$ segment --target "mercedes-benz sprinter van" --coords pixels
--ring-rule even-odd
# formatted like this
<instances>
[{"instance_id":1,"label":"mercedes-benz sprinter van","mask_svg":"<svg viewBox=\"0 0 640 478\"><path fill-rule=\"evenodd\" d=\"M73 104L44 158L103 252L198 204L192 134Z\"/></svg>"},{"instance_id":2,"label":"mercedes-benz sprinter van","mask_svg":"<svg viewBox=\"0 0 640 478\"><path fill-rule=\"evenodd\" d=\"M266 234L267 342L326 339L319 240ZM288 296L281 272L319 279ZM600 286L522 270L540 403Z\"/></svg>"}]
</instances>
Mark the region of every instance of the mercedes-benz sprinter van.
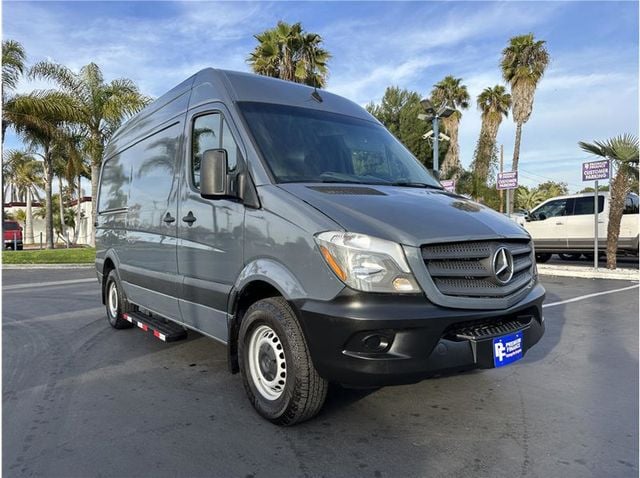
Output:
<instances>
[{"instance_id":1,"label":"mercedes-benz sprinter van","mask_svg":"<svg viewBox=\"0 0 640 478\"><path fill-rule=\"evenodd\" d=\"M176 340L192 329L227 345L230 372L240 372L250 401L264 418L286 426L312 417L322 407L329 381L360 388L415 382L429 376L475 368L501 367L519 359L544 335L542 304L545 293L539 282L530 235L507 217L445 190L417 159L363 108L339 96L294 83L244 73L204 69L164 95L119 128L106 148L99 186L96 267L109 322L116 330L136 325L165 341Z\"/></svg>"}]
</instances>

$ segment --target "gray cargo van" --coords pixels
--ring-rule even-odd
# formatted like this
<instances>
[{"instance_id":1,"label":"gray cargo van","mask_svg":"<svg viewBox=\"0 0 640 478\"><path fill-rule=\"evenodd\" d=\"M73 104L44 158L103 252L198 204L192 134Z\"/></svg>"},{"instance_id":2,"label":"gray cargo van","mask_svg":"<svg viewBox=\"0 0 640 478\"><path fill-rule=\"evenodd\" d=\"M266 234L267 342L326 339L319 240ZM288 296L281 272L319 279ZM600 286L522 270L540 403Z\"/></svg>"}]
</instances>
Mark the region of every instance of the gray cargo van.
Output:
<instances>
[{"instance_id":1,"label":"gray cargo van","mask_svg":"<svg viewBox=\"0 0 640 478\"><path fill-rule=\"evenodd\" d=\"M109 322L116 330L136 325L165 341L178 340L191 329L227 345L230 372L240 372L250 402L265 419L286 426L315 416L324 402L329 381L360 388L412 383L434 375L475 368L501 367L519 359L544 335L542 304L545 293L538 281L534 251L529 234L512 220L446 190L379 122L358 105L336 95L294 83L238 72L204 69L164 95L123 125L105 148L98 198L96 267Z\"/></svg>"}]
</instances>

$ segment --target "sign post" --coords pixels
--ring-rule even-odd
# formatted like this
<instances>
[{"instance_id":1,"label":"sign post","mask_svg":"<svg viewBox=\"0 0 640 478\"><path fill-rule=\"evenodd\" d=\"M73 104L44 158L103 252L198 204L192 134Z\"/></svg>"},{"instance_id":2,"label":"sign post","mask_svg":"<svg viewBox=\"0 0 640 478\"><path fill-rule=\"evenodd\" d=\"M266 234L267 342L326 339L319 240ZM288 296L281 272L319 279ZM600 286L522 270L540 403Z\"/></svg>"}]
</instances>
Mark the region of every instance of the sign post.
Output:
<instances>
[{"instance_id":1,"label":"sign post","mask_svg":"<svg viewBox=\"0 0 640 478\"><path fill-rule=\"evenodd\" d=\"M510 205L510 191L518 188L518 172L516 171L498 172L496 186L498 190L506 190L506 207L507 215L510 219L511 216Z\"/></svg>"},{"instance_id":2,"label":"sign post","mask_svg":"<svg viewBox=\"0 0 640 478\"><path fill-rule=\"evenodd\" d=\"M598 269L599 242L598 219L599 214L598 209L598 201L599 185L598 181L601 179L609 179L610 173L610 160L600 160L602 161L587 162L582 164L582 181L595 181L594 186L594 266L594 270Z\"/></svg>"}]
</instances>

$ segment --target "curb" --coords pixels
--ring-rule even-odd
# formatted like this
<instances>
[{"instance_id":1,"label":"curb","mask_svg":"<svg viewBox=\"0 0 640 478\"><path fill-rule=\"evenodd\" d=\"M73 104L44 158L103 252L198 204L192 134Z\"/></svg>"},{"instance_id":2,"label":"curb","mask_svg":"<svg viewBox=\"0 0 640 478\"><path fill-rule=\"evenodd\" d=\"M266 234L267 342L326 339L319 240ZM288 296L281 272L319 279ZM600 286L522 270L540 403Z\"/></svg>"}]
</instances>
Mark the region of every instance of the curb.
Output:
<instances>
[{"instance_id":1,"label":"curb","mask_svg":"<svg viewBox=\"0 0 640 478\"><path fill-rule=\"evenodd\" d=\"M95 268L95 264L66 264L60 263L62 264L2 264L2 270L18 270L23 269L27 270L32 269L86 269Z\"/></svg>"},{"instance_id":2,"label":"curb","mask_svg":"<svg viewBox=\"0 0 640 478\"><path fill-rule=\"evenodd\" d=\"M539 275L581 278L604 279L636 281L640 280L640 271L633 269L624 269L608 270L604 267L600 268L596 271L593 267L583 267L566 265L561 266L538 264L537 266Z\"/></svg>"}]
</instances>

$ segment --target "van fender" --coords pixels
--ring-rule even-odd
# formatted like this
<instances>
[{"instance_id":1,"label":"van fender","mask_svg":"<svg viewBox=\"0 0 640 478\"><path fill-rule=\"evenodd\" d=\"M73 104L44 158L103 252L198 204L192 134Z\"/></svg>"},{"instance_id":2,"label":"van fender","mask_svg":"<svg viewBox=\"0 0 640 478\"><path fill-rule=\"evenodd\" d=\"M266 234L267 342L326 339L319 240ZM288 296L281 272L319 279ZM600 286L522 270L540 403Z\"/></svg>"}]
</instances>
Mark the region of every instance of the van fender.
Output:
<instances>
[{"instance_id":1,"label":"van fender","mask_svg":"<svg viewBox=\"0 0 640 478\"><path fill-rule=\"evenodd\" d=\"M120 262L119 258L117 254L114 249L109 249L102 258L96 258L96 266L97 272L101 286L102 303L106 304L104 285L106 277L103 277L104 273L104 265L108 259L114 264L114 268L119 279L121 280L119 268L120 268Z\"/></svg>"},{"instance_id":2,"label":"van fender","mask_svg":"<svg viewBox=\"0 0 640 478\"><path fill-rule=\"evenodd\" d=\"M289 269L282 264L270 258L259 258L248 263L240 273L230 293L227 309L228 346L227 350L229 371L236 374L239 370L237 354L237 338L239 329L238 310L238 302L244 289L250 284L257 281L265 282L277 290L288 302L306 296L305 290L296 277Z\"/></svg>"},{"instance_id":3,"label":"van fender","mask_svg":"<svg viewBox=\"0 0 640 478\"><path fill-rule=\"evenodd\" d=\"M265 282L274 287L288 301L294 300L306 296L306 292L304 288L296 277L287 267L273 259L267 258L259 258L247 264L240 273L232 289L229 300L227 313L230 315L235 315L237 302L240 294L247 285L256 281L260 281Z\"/></svg>"}]
</instances>

